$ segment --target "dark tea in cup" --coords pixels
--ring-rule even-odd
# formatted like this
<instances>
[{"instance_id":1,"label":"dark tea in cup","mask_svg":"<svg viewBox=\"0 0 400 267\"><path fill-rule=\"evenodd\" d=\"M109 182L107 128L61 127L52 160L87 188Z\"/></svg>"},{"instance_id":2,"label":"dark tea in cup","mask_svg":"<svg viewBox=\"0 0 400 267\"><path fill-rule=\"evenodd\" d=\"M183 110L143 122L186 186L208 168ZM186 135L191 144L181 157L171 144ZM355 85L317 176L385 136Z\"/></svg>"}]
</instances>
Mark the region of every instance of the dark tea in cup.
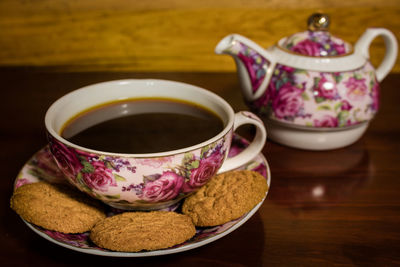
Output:
<instances>
[{"instance_id":1,"label":"dark tea in cup","mask_svg":"<svg viewBox=\"0 0 400 267\"><path fill-rule=\"evenodd\" d=\"M112 102L100 105L80 113L67 122L61 132L61 136L73 143L81 146L101 151L135 154L142 153L150 153L168 151L189 147L203 142L217 135L224 127L223 122L219 116L207 108L194 103L165 98L138 98Z\"/></svg>"}]
</instances>

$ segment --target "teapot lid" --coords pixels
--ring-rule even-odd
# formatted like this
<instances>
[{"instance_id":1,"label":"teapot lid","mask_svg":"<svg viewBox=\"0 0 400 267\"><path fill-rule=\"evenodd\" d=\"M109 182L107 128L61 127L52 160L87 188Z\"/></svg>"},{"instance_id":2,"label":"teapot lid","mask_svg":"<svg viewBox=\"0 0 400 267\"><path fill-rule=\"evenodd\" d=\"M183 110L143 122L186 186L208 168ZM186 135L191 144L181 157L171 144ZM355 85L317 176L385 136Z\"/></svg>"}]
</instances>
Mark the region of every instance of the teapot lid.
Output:
<instances>
[{"instance_id":1,"label":"teapot lid","mask_svg":"<svg viewBox=\"0 0 400 267\"><path fill-rule=\"evenodd\" d=\"M352 52L352 46L341 39L331 35L328 30L328 27L330 23L329 18L326 14L316 13L309 17L308 22L308 30L294 34L288 37L280 44L280 46L297 54L316 57L325 57L343 55L348 54Z\"/></svg>"}]
</instances>

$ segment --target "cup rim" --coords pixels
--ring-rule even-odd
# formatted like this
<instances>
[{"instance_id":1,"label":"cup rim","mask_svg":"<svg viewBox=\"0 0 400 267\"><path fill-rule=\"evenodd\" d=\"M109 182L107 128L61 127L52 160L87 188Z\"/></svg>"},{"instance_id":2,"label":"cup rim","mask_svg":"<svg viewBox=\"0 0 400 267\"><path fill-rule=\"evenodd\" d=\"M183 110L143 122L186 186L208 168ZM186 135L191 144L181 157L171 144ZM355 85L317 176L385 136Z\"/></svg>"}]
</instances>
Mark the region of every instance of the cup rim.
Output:
<instances>
[{"instance_id":1,"label":"cup rim","mask_svg":"<svg viewBox=\"0 0 400 267\"><path fill-rule=\"evenodd\" d=\"M183 82L161 79L119 79L91 84L74 90L62 96L52 103L45 113L45 126L48 134L60 142L72 148L91 153L104 155L108 156L130 158L151 158L171 156L184 153L202 148L221 139L233 129L234 115L233 108L221 97L213 92L201 87ZM175 85L186 88L183 90L191 90L205 95L210 98L214 98L228 115L228 119L222 131L220 131L217 135L202 142L191 146L178 149L160 152L148 153L121 153L98 150L89 148L75 144L62 137L52 126L52 122L55 118L55 111L58 107L60 105L69 98L76 97L75 95L88 90L92 90L96 87L104 86L121 85L129 85L134 83L140 83L141 85L152 84L164 84ZM197 104L199 104L194 98L190 101ZM181 99L177 97L171 97L171 99ZM77 114L82 111L78 111Z\"/></svg>"}]
</instances>

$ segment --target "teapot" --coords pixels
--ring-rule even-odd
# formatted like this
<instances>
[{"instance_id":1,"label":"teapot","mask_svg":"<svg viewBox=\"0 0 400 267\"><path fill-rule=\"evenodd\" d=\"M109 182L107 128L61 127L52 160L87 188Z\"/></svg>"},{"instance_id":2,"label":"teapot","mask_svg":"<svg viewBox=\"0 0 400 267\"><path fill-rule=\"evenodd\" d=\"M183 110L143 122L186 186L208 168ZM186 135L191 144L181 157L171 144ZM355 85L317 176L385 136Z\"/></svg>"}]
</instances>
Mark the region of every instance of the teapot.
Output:
<instances>
[{"instance_id":1,"label":"teapot","mask_svg":"<svg viewBox=\"0 0 400 267\"><path fill-rule=\"evenodd\" d=\"M218 54L228 54L234 57L244 99L249 108L264 120L270 139L285 145L302 149L319 150L333 149L350 145L359 139L366 130L371 120L379 109L379 84L391 70L395 63L397 56L398 45L395 37L389 30L382 28L368 28L355 44L353 49L352 45L333 35L328 31L330 20L327 14L315 13L308 18L308 30L280 39L276 45L265 49L247 38L238 34L231 34L223 38L217 45L214 51ZM379 66L375 69L369 60L369 47L372 41L378 36L382 37L385 43L385 55Z\"/></svg>"}]
</instances>

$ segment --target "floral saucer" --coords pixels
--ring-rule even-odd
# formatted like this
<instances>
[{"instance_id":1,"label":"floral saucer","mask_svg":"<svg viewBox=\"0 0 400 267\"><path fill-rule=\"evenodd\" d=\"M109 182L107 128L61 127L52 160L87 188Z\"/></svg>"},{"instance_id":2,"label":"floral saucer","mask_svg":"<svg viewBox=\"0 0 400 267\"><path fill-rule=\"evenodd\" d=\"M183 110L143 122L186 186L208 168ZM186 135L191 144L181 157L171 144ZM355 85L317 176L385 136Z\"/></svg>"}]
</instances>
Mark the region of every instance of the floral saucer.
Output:
<instances>
[{"instance_id":1,"label":"floral saucer","mask_svg":"<svg viewBox=\"0 0 400 267\"><path fill-rule=\"evenodd\" d=\"M223 237L238 228L248 220L259 208L262 204L265 198L261 202L256 205L252 210L240 218L215 227L200 227L196 228L196 233L193 238L183 243L170 248L152 251L134 252L116 252L100 248L91 242L89 238L89 232L78 234L66 234L54 231L47 230L23 220L29 228L42 237L56 244L72 250L90 254L106 256L121 257L138 257L162 255L176 253L196 248L204 245ZM62 173L61 173L53 160L47 145L35 154L23 167L16 178L14 185L14 189L24 184L37 182L43 180L50 182L65 180ZM262 174L267 180L268 185L270 185L270 170L267 161L264 156L260 153L257 157L238 169L243 169L256 171ZM231 148L229 152L229 158L241 152L244 148L248 146L248 141L238 135L234 135ZM107 214L111 215L116 212L116 210L110 207ZM168 208L168 210L174 210L178 208L181 203Z\"/></svg>"}]
</instances>

